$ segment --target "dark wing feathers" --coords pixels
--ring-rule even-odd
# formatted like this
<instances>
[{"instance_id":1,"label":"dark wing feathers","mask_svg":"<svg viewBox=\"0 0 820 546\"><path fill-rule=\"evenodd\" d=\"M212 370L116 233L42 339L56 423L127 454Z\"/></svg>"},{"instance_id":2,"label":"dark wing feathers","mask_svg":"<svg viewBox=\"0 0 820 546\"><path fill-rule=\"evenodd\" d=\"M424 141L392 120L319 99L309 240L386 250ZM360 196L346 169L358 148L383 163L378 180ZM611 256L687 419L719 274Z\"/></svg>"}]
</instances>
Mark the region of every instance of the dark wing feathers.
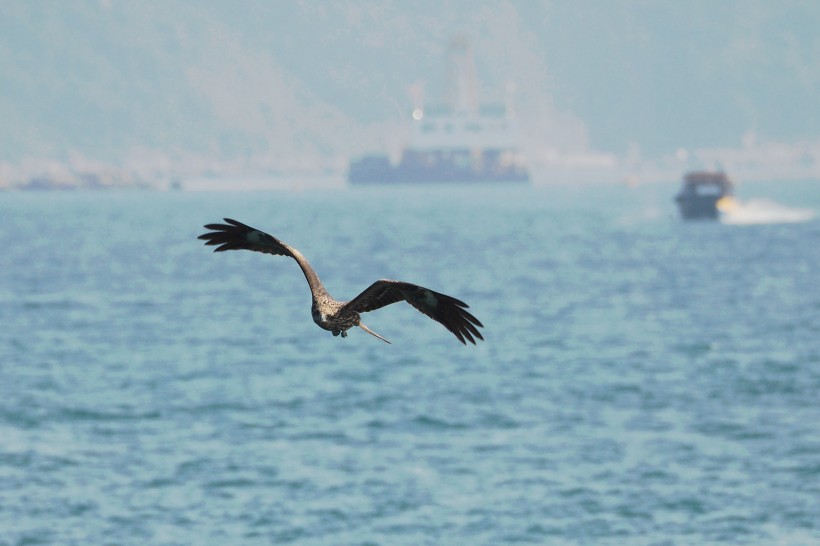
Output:
<instances>
[{"instance_id":1,"label":"dark wing feathers","mask_svg":"<svg viewBox=\"0 0 820 546\"><path fill-rule=\"evenodd\" d=\"M464 344L468 341L475 344L475 338L484 340L477 327L483 327L480 321L465 309L470 307L460 300L411 283L389 280L380 280L375 282L352 300L345 306L359 313L375 310L400 301L405 301L424 314L442 324Z\"/></svg>"},{"instance_id":2,"label":"dark wing feathers","mask_svg":"<svg viewBox=\"0 0 820 546\"><path fill-rule=\"evenodd\" d=\"M232 219L226 218L224 220L228 224L208 224L203 227L212 231L199 236L198 239L205 240L207 245L216 246L215 252L243 249L277 255L294 257L293 253L291 248L274 237L268 234Z\"/></svg>"},{"instance_id":3,"label":"dark wing feathers","mask_svg":"<svg viewBox=\"0 0 820 546\"><path fill-rule=\"evenodd\" d=\"M242 249L271 254L291 257L297 262L309 284L313 297L328 295L317 275L306 259L299 251L274 237L266 233L237 221L229 218L224 218L225 224L208 224L203 227L212 231L199 235L198 239L205 240L207 245L217 246L214 252Z\"/></svg>"}]
</instances>

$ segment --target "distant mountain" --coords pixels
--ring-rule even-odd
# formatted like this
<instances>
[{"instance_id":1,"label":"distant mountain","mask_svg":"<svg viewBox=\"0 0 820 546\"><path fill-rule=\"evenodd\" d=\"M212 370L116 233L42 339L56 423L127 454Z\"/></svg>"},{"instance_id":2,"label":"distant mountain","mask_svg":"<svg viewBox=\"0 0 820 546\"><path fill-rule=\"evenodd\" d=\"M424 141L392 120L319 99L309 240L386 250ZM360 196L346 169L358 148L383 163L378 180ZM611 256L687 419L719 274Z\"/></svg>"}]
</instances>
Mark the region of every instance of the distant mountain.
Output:
<instances>
[{"instance_id":1,"label":"distant mountain","mask_svg":"<svg viewBox=\"0 0 820 546\"><path fill-rule=\"evenodd\" d=\"M357 123L335 106L321 99L293 74L280 66L272 52L245 43L241 32L224 24L212 13L191 3L83 2L56 2L13 3L0 20L0 72L2 80L0 146L4 159L13 160L28 156L65 156L73 152L114 161L147 150L163 150L171 154L201 153L227 158L242 154L270 153L285 163L344 148L345 137L358 130Z\"/></svg>"},{"instance_id":2,"label":"distant mountain","mask_svg":"<svg viewBox=\"0 0 820 546\"><path fill-rule=\"evenodd\" d=\"M414 84L432 99L444 88L446 46L453 34L462 33L472 39L482 94L489 99L503 99L513 86L529 147L571 150L598 149L621 154L637 149L647 155L662 155L684 148L736 145L749 132L784 141L820 138L820 39L820 2L751 0L528 2L467 0L296 2L205 0L198 1L40 0L33 2L3 2L0 17L0 161L15 162L41 157L65 159L76 155L111 162L148 158L158 161L194 156L219 161L252 160L272 169L289 169L318 163L336 166L350 155L384 147L399 138L396 129L410 108L409 88Z\"/></svg>"}]
</instances>

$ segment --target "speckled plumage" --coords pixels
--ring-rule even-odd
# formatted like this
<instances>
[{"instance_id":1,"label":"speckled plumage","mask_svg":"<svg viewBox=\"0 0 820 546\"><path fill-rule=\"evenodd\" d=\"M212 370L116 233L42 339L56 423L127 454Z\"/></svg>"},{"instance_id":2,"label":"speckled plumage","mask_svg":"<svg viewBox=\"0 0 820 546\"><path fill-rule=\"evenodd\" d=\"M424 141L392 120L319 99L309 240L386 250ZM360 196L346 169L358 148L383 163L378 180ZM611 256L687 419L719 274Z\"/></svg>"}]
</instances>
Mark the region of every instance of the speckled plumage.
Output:
<instances>
[{"instance_id":1,"label":"speckled plumage","mask_svg":"<svg viewBox=\"0 0 820 546\"><path fill-rule=\"evenodd\" d=\"M358 326L367 332L389 343L386 339L371 330L361 323L360 313L372 311L399 301L405 301L424 314L442 324L464 344L468 341L475 344L476 339L484 340L477 328L484 326L467 309L468 305L457 299L414 284L399 281L382 279L375 282L353 299L346 302L336 300L330 296L306 259L299 251L268 234L232 219L224 218L225 224L208 224L203 227L211 231L197 237L216 247L215 252L243 249L272 254L292 257L299 265L308 282L312 297L312 314L314 322L322 328L332 332L334 336L346 337L348 329Z\"/></svg>"}]
</instances>

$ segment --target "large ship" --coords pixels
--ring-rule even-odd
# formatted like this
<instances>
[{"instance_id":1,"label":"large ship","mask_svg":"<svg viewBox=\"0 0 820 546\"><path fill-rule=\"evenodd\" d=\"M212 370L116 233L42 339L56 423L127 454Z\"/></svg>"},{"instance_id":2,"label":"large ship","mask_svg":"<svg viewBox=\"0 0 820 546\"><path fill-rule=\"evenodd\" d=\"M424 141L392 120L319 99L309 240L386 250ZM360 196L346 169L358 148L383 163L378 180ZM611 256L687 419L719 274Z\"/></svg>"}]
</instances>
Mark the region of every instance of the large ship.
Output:
<instances>
[{"instance_id":1,"label":"large ship","mask_svg":"<svg viewBox=\"0 0 820 546\"><path fill-rule=\"evenodd\" d=\"M684 177L682 187L675 199L678 205L681 217L686 220L703 219L716 220L734 205L733 189L734 185L728 176L723 171L695 171L687 173Z\"/></svg>"},{"instance_id":2,"label":"large ship","mask_svg":"<svg viewBox=\"0 0 820 546\"><path fill-rule=\"evenodd\" d=\"M449 97L442 105L427 107L419 103L411 110L407 140L395 162L386 154L370 154L352 161L349 167L348 179L351 184L375 184L472 182L529 182L529 173L523 163L515 114L512 104L480 104L477 97L477 83L471 49L464 39L456 39L451 42L449 50Z\"/></svg>"}]
</instances>

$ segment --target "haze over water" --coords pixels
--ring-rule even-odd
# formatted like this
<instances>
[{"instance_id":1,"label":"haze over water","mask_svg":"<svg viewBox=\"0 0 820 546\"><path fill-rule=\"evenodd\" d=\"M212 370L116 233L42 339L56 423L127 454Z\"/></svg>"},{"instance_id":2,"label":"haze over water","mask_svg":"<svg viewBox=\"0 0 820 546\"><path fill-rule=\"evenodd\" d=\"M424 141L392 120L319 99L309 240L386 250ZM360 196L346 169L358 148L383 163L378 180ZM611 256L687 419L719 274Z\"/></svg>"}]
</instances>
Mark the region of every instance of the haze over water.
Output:
<instances>
[{"instance_id":1,"label":"haze over water","mask_svg":"<svg viewBox=\"0 0 820 546\"><path fill-rule=\"evenodd\" d=\"M820 538L820 407L818 221L735 226L677 221L668 187L631 190L622 187L474 189L452 187L421 191L372 189L322 192L174 193L4 193L0 201L2 261L0 284L0 544L625 544L816 544ZM357 330L341 340L311 322L307 285L293 260L245 252L213 254L196 239L202 225L230 216L274 234L304 252L334 296L347 300L378 278L395 278L421 284L465 300L485 326L485 342L465 348L444 328L403 304L364 315L365 324L394 342L390 346ZM780 205L820 210L820 191L815 183L764 188Z\"/></svg>"}]
</instances>

